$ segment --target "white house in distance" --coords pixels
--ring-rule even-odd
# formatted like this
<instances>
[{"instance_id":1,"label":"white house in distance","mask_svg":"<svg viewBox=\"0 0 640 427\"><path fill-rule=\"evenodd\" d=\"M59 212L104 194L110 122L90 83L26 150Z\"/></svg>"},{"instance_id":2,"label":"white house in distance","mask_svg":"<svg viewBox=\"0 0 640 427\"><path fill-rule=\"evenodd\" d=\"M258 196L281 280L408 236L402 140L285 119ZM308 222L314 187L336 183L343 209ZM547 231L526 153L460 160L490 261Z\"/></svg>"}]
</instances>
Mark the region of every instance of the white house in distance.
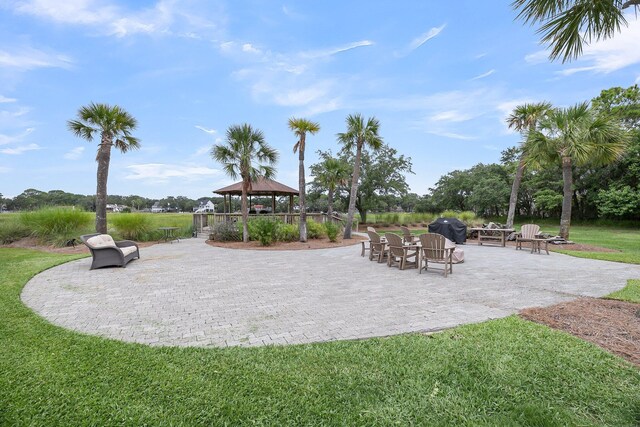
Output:
<instances>
[{"instance_id":1,"label":"white house in distance","mask_svg":"<svg viewBox=\"0 0 640 427\"><path fill-rule=\"evenodd\" d=\"M161 207L159 202L155 202L151 208L151 212L154 213L161 213L165 211L166 210Z\"/></svg>"},{"instance_id":2,"label":"white house in distance","mask_svg":"<svg viewBox=\"0 0 640 427\"><path fill-rule=\"evenodd\" d=\"M201 202L200 206L196 209L195 210L196 213L215 212L215 207L214 203L210 200L209 200L205 203Z\"/></svg>"}]
</instances>

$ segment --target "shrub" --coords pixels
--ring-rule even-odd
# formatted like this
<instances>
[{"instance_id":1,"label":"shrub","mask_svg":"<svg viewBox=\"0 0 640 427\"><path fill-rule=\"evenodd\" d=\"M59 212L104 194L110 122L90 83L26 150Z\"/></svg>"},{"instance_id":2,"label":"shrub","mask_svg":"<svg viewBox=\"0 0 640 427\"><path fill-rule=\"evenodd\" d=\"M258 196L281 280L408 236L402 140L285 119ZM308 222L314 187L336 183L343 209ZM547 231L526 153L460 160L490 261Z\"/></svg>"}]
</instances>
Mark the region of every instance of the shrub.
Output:
<instances>
[{"instance_id":1,"label":"shrub","mask_svg":"<svg viewBox=\"0 0 640 427\"><path fill-rule=\"evenodd\" d=\"M215 224L212 231L210 235L210 240L221 241L238 241L242 240L242 232L239 224L231 221L226 221Z\"/></svg>"},{"instance_id":2,"label":"shrub","mask_svg":"<svg viewBox=\"0 0 640 427\"><path fill-rule=\"evenodd\" d=\"M307 237L310 239L318 239L323 237L325 232L325 229L322 224L317 222L313 220L307 220Z\"/></svg>"},{"instance_id":3,"label":"shrub","mask_svg":"<svg viewBox=\"0 0 640 427\"><path fill-rule=\"evenodd\" d=\"M12 218L8 218L0 222L0 244L8 244L21 239L30 235L30 230L24 225L20 222L18 216Z\"/></svg>"},{"instance_id":4,"label":"shrub","mask_svg":"<svg viewBox=\"0 0 640 427\"><path fill-rule=\"evenodd\" d=\"M287 224L279 221L276 231L276 241L288 242L295 241L299 240L299 227L293 224Z\"/></svg>"},{"instance_id":5,"label":"shrub","mask_svg":"<svg viewBox=\"0 0 640 427\"><path fill-rule=\"evenodd\" d=\"M466 224L477 222L478 219L473 211L463 211L458 214L458 219L459 219Z\"/></svg>"},{"instance_id":6,"label":"shrub","mask_svg":"<svg viewBox=\"0 0 640 427\"><path fill-rule=\"evenodd\" d=\"M249 222L249 231L250 239L259 241L264 246L270 246L276 239L276 232L278 227L278 223L276 220L269 218L258 218Z\"/></svg>"},{"instance_id":7,"label":"shrub","mask_svg":"<svg viewBox=\"0 0 640 427\"><path fill-rule=\"evenodd\" d=\"M331 221L327 221L324 225L325 230L327 236L331 242L335 242L337 241L337 237L340 232L340 228L338 225Z\"/></svg>"},{"instance_id":8,"label":"shrub","mask_svg":"<svg viewBox=\"0 0 640 427\"><path fill-rule=\"evenodd\" d=\"M120 237L124 239L135 240L139 241L150 240L152 232L151 220L148 215L140 214L119 214L111 216L111 222Z\"/></svg>"},{"instance_id":9,"label":"shrub","mask_svg":"<svg viewBox=\"0 0 640 427\"><path fill-rule=\"evenodd\" d=\"M92 214L80 210L65 208L46 208L32 212L27 212L20 214L20 224L30 230L30 234L38 239L42 243L52 244L56 246L64 246L66 242L84 233L89 231L94 218Z\"/></svg>"},{"instance_id":10,"label":"shrub","mask_svg":"<svg viewBox=\"0 0 640 427\"><path fill-rule=\"evenodd\" d=\"M457 218L458 216L458 212L456 211L450 210L446 210L440 214L439 217L446 218Z\"/></svg>"}]
</instances>

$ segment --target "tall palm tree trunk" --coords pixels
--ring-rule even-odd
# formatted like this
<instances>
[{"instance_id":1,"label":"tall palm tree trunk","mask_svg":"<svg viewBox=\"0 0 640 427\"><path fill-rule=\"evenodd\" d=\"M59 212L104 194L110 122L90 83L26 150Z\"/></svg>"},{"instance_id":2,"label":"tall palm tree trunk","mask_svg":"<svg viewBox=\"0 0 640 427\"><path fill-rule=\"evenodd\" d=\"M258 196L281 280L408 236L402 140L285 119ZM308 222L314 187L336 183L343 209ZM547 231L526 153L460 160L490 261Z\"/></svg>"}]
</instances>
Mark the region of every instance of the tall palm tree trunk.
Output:
<instances>
[{"instance_id":1,"label":"tall palm tree trunk","mask_svg":"<svg viewBox=\"0 0 640 427\"><path fill-rule=\"evenodd\" d=\"M299 153L299 205L300 209L299 228L299 238L300 242L307 242L307 236L306 212L305 195L306 190L305 179L304 156L304 135L301 139L302 143L300 144Z\"/></svg>"},{"instance_id":2,"label":"tall palm tree trunk","mask_svg":"<svg viewBox=\"0 0 640 427\"><path fill-rule=\"evenodd\" d=\"M567 240L569 237L569 233L571 218L573 187L572 164L571 158L566 156L562 158L563 188L563 194L562 209L560 221L560 229L559 236Z\"/></svg>"},{"instance_id":3,"label":"tall palm tree trunk","mask_svg":"<svg viewBox=\"0 0 640 427\"><path fill-rule=\"evenodd\" d=\"M513 183L509 202L509 206L506 224L506 228L511 228L513 227L519 189L523 176L526 165L524 153L520 157L520 158L515 177Z\"/></svg>"},{"instance_id":4,"label":"tall palm tree trunk","mask_svg":"<svg viewBox=\"0 0 640 427\"><path fill-rule=\"evenodd\" d=\"M98 233L107 234L107 216L106 212L107 196L107 185L110 160L111 146L111 135L103 134L101 138L101 143L98 151L97 160L98 165L97 170L96 206L96 232Z\"/></svg>"},{"instance_id":5,"label":"tall palm tree trunk","mask_svg":"<svg viewBox=\"0 0 640 427\"><path fill-rule=\"evenodd\" d=\"M248 217L247 196L249 184L248 178L243 178L242 190L241 199L241 209L243 221L243 242L246 243L249 241L248 222Z\"/></svg>"},{"instance_id":6,"label":"tall palm tree trunk","mask_svg":"<svg viewBox=\"0 0 640 427\"><path fill-rule=\"evenodd\" d=\"M327 214L329 218L330 222L333 215L333 193L334 191L332 187L330 186L329 185L328 192L328 210Z\"/></svg>"},{"instance_id":7,"label":"tall palm tree trunk","mask_svg":"<svg viewBox=\"0 0 640 427\"><path fill-rule=\"evenodd\" d=\"M349 201L348 214L343 237L345 239L351 239L352 225L355 213L355 209L358 186L361 158L362 144L358 142L357 147L355 160L354 167L354 171L352 177L352 182Z\"/></svg>"}]
</instances>

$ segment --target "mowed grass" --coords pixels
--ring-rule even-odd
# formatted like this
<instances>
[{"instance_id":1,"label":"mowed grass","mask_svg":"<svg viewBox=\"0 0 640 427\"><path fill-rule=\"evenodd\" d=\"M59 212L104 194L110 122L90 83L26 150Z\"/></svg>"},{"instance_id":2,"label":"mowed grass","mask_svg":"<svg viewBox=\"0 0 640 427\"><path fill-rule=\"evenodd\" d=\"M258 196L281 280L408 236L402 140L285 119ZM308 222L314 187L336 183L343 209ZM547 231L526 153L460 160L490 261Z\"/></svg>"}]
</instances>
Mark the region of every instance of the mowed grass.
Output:
<instances>
[{"instance_id":1,"label":"mowed grass","mask_svg":"<svg viewBox=\"0 0 640 427\"><path fill-rule=\"evenodd\" d=\"M570 233L570 240L577 243L603 247L615 250L619 252L595 252L562 250L561 246L557 247L558 252L564 253L578 257L635 264L640 264L640 230L636 228L620 228L608 226L584 225L571 226ZM549 226L544 225L541 230L554 234L558 232L557 227L553 228Z\"/></svg>"},{"instance_id":2,"label":"mowed grass","mask_svg":"<svg viewBox=\"0 0 640 427\"><path fill-rule=\"evenodd\" d=\"M276 347L214 349L178 348L157 348L120 342L71 332L48 323L23 305L18 298L23 286L33 274L76 257L17 249L0 249L0 425L60 426L77 425L441 425L605 425L628 426L640 424L640 371L621 359L579 339L515 317L461 327L433 335L409 334L388 338Z\"/></svg>"}]
</instances>

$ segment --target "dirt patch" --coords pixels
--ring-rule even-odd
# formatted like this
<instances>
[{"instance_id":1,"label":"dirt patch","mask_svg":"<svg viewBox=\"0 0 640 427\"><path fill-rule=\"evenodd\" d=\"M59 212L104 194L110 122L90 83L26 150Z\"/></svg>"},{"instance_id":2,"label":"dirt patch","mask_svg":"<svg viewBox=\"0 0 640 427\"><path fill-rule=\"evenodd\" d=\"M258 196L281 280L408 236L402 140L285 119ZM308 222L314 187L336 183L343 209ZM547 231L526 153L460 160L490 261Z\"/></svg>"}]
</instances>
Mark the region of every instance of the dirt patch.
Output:
<instances>
[{"instance_id":1,"label":"dirt patch","mask_svg":"<svg viewBox=\"0 0 640 427\"><path fill-rule=\"evenodd\" d=\"M366 239L360 236L353 236L353 238L344 240L339 238L337 242L330 242L328 238L318 239L309 239L306 243L298 242L277 242L269 246L262 246L258 241L251 241L247 243L241 242L222 242L207 240L207 244L213 246L231 249L267 250L298 250L319 249L332 248L355 245Z\"/></svg>"},{"instance_id":2,"label":"dirt patch","mask_svg":"<svg viewBox=\"0 0 640 427\"><path fill-rule=\"evenodd\" d=\"M564 331L595 344L607 350L624 358L634 364L640 366L640 304L612 300L591 298L582 298L575 301L559 304L544 308L531 308L520 311L520 316L528 320L543 324Z\"/></svg>"}]
</instances>

